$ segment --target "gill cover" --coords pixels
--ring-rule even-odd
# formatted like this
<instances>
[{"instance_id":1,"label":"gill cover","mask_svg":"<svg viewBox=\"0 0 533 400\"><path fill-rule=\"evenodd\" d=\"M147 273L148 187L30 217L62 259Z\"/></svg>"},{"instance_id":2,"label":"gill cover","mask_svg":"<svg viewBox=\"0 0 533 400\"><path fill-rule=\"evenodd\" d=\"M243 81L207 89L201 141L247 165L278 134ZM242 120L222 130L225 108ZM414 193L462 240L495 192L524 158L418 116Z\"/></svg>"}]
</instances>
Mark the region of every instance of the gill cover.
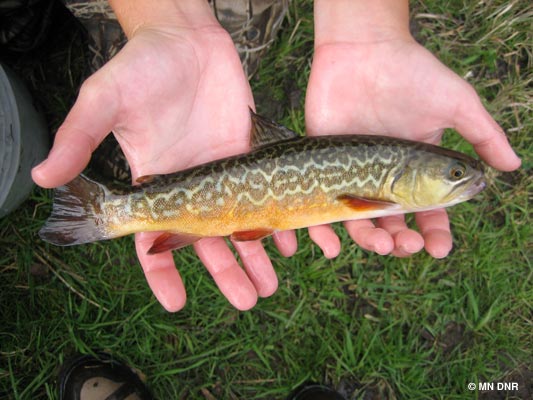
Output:
<instances>
[{"instance_id":1,"label":"gill cover","mask_svg":"<svg viewBox=\"0 0 533 400\"><path fill-rule=\"evenodd\" d=\"M438 148L444 150L439 152L424 152L416 156L407 158L405 163L392 179L391 190L394 197L399 198L406 207L413 210L439 206L445 207L471 198L484 188L484 181L483 168L478 161L463 154L454 152L446 149Z\"/></svg>"}]
</instances>

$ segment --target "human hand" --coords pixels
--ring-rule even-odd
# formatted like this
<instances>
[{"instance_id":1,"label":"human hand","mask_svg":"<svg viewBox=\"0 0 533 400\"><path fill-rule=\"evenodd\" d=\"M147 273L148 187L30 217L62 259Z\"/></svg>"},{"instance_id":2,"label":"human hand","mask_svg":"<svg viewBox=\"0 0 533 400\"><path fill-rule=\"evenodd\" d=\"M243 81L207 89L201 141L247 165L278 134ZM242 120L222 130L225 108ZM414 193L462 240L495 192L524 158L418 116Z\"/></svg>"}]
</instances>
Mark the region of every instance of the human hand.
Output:
<instances>
[{"instance_id":1,"label":"human hand","mask_svg":"<svg viewBox=\"0 0 533 400\"><path fill-rule=\"evenodd\" d=\"M33 171L33 179L42 187L56 187L69 181L79 174L88 163L91 153L109 132L113 131L130 165L134 183L139 176L168 173L248 150L250 125L249 106L253 106L253 98L234 46L229 36L218 24L203 0L192 19L171 24L148 24L128 33L130 41L116 56L83 84L78 99L57 133L53 148L47 160ZM202 239L193 245L195 250L223 293L236 308L249 309L255 304L258 296L267 297L277 289L277 279L268 256L259 241L234 243L246 271L241 268L223 238ZM136 233L135 240L137 254L149 284L156 297L168 311L177 311L184 306L186 297L184 285L174 263L171 251L150 256L146 253L159 233ZM282 253L289 254L295 251L295 242L280 235L275 239ZM184 6L193 6L192 1Z\"/></svg>"},{"instance_id":2,"label":"human hand","mask_svg":"<svg viewBox=\"0 0 533 400\"><path fill-rule=\"evenodd\" d=\"M394 25L393 20L387 20L386 10L379 10L382 19L387 21L386 29L374 31L375 26L364 31L342 31L342 21L326 23L328 9L318 15L319 1L315 1L316 27L315 51L307 93L305 111L307 132L311 135L336 134L381 134L436 144L440 141L444 128L454 128L473 145L477 153L489 164L498 169L508 171L518 168L520 161L512 150L502 130L484 108L476 92L470 85L441 63L413 39L406 28L407 24ZM402 215L377 219L375 225L369 220L349 221L344 224L350 235L359 246L383 254L391 253L397 256L407 256L424 248L434 257L441 258L448 254L452 246L452 239L446 210L440 209L415 214L415 218L421 234L408 228ZM339 240L329 226L310 227L310 234L321 247L329 246L331 256L335 256L340 249ZM365 17L364 10L358 9L352 16L349 9L338 15L349 20L352 28L356 17ZM403 9L402 19L408 14ZM357 0L348 5L353 8ZM395 1L394 7L401 3Z\"/></svg>"}]
</instances>

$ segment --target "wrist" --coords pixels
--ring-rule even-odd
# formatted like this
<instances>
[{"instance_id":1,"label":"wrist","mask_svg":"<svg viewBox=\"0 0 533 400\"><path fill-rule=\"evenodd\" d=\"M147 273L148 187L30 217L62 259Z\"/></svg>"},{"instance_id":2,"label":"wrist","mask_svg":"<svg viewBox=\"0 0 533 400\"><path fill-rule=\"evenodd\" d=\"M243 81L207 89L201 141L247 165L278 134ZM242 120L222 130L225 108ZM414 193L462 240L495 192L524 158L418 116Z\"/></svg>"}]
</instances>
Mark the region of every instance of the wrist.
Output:
<instances>
[{"instance_id":1,"label":"wrist","mask_svg":"<svg viewBox=\"0 0 533 400\"><path fill-rule=\"evenodd\" d=\"M409 7L408 0L314 0L315 47L326 44L343 42L348 43L361 43L376 42L394 39L410 39L409 22Z\"/></svg>"},{"instance_id":2,"label":"wrist","mask_svg":"<svg viewBox=\"0 0 533 400\"><path fill-rule=\"evenodd\" d=\"M153 2L149 2L145 0L108 0L115 13L120 24L128 38L134 36L137 31L141 29L154 27L163 28L167 27L171 28L182 27L180 28L198 29L213 26L220 27L206 0L158 0Z\"/></svg>"}]
</instances>

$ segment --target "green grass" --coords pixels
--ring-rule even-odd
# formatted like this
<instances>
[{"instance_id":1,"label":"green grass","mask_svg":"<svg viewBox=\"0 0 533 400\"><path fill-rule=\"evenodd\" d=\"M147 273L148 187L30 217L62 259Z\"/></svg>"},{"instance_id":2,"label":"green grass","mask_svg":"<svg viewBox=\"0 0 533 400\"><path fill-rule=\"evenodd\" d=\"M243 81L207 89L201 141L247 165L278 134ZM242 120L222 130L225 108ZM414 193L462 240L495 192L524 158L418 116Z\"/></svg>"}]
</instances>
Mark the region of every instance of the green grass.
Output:
<instances>
[{"instance_id":1,"label":"green grass","mask_svg":"<svg viewBox=\"0 0 533 400\"><path fill-rule=\"evenodd\" d=\"M480 399L529 398L533 376L532 222L529 202L533 188L532 168L533 96L532 7L528 1L444 2L413 2L413 27L419 40L462 76L466 76L486 101L486 105L508 134L513 145L523 158L523 167L517 172L498 175L491 186L474 200L450 209L455 248L448 258L437 261L422 253L404 260L362 252L338 226L344 248L337 260L325 260L304 231L299 232L299 252L289 260L279 256L270 241L266 241L281 284L272 298L262 299L252 311L240 312L228 305L190 248L175 254L188 291L188 306L177 314L168 314L155 302L137 263L131 238L69 248L48 247L35 235L50 211L51 193L37 189L23 206L0 223L0 398L21 399L57 398L56 379L60 364L77 352L107 351L142 371L154 393L161 399L282 399L298 384L310 380L331 384L358 399ZM303 101L312 52L312 3L294 0L284 29L253 82L259 110L303 132ZM472 393L467 390L468 382L519 382L521 393ZM471 151L458 135L450 132L445 137L446 146Z\"/></svg>"}]
</instances>

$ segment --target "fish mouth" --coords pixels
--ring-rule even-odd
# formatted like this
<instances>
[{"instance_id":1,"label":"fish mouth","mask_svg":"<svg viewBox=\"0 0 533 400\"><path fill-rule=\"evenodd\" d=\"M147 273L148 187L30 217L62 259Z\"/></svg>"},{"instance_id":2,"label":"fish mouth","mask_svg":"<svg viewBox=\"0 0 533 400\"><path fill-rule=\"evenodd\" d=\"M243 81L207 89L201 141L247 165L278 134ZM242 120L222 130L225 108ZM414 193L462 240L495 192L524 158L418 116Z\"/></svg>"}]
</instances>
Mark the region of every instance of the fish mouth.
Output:
<instances>
[{"instance_id":1,"label":"fish mouth","mask_svg":"<svg viewBox=\"0 0 533 400\"><path fill-rule=\"evenodd\" d=\"M466 186L468 186L464 190L458 197L458 201L465 201L470 199L485 189L487 185L485 178L483 174L469 182Z\"/></svg>"}]
</instances>

